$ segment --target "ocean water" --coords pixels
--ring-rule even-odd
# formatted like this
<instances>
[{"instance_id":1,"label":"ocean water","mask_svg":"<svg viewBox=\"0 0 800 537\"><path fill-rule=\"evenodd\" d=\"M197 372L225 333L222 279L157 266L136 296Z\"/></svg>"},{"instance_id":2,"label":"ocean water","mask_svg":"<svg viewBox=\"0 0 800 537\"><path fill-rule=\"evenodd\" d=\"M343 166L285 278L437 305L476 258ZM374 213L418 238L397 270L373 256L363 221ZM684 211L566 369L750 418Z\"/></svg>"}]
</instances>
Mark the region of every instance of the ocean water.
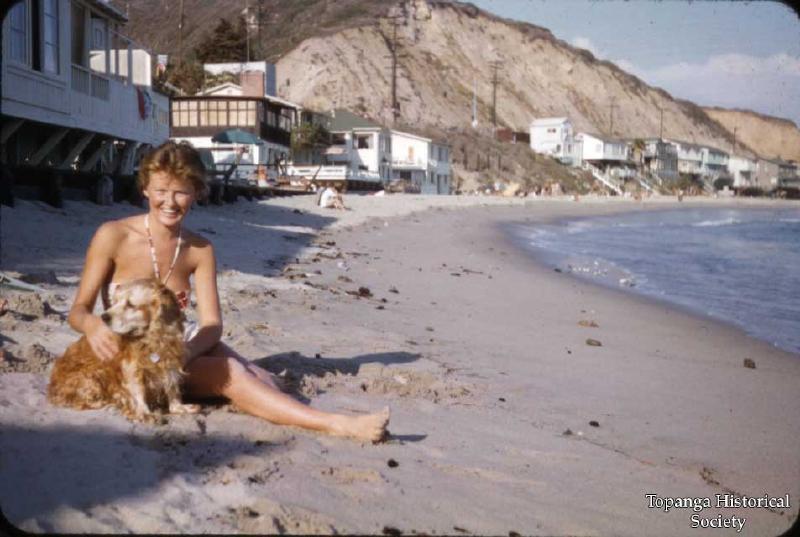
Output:
<instances>
[{"instance_id":1,"label":"ocean water","mask_svg":"<svg viewBox=\"0 0 800 537\"><path fill-rule=\"evenodd\" d=\"M750 334L791 352L800 353L800 209L731 209L702 208L682 210L650 211L563 221L547 225L514 225L512 233L541 259L563 272L575 274L602 283L678 304L690 309L739 326Z\"/></svg>"}]
</instances>

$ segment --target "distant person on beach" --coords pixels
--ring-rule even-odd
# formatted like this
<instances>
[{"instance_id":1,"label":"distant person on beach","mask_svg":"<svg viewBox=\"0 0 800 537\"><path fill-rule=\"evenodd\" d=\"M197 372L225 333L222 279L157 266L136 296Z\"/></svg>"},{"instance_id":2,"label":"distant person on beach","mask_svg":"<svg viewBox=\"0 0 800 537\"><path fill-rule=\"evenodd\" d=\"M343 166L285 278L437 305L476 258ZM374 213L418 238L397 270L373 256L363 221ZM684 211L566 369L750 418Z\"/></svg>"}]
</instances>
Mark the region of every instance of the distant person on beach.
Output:
<instances>
[{"instance_id":1,"label":"distant person on beach","mask_svg":"<svg viewBox=\"0 0 800 537\"><path fill-rule=\"evenodd\" d=\"M205 171L198 152L188 143L166 142L144 157L139 170L139 185L150 206L146 213L104 223L96 232L89 246L79 288L68 318L71 327L86 336L92 348L101 359L111 359L118 350L114 334L93 310L99 294L107 308L116 286L124 282L146 278L156 278L176 294L185 311L189 309L192 290L190 277L194 276L198 321L193 328L187 325L184 394L193 398L225 397L243 411L277 424L297 426L330 434L378 442L385 434L389 416L388 408L378 413L356 416L324 412L303 404L280 390L272 373L254 365L221 342L222 323L216 276L216 261L212 244L204 237L184 228L182 224L195 201L206 194Z\"/></svg>"},{"instance_id":2,"label":"distant person on beach","mask_svg":"<svg viewBox=\"0 0 800 537\"><path fill-rule=\"evenodd\" d=\"M321 208L329 208L345 210L346 208L344 204L342 196L334 186L329 186L322 190L318 198L318 203Z\"/></svg>"}]
</instances>

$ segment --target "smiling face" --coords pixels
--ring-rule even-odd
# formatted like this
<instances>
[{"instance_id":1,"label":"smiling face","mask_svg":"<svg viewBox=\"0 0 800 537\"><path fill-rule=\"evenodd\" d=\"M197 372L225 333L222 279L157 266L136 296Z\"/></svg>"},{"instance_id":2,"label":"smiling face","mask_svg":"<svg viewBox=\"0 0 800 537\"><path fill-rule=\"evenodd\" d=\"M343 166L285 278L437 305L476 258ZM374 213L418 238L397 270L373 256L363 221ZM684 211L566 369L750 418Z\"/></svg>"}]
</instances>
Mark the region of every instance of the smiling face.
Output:
<instances>
[{"instance_id":1,"label":"smiling face","mask_svg":"<svg viewBox=\"0 0 800 537\"><path fill-rule=\"evenodd\" d=\"M173 227L178 226L188 213L195 199L195 190L189 181L176 178L168 173L161 171L151 173L148 184L143 193L149 201L151 219L156 219L166 227Z\"/></svg>"}]
</instances>

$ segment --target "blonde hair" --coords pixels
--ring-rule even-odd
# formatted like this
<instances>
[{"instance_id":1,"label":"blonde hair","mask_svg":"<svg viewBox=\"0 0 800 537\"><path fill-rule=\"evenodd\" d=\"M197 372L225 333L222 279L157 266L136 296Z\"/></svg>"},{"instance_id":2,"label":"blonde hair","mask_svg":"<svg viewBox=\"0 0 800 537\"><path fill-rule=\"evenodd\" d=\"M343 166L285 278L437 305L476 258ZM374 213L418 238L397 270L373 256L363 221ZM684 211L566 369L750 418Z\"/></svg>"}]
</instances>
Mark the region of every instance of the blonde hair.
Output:
<instances>
[{"instance_id":1,"label":"blonde hair","mask_svg":"<svg viewBox=\"0 0 800 537\"><path fill-rule=\"evenodd\" d=\"M208 187L205 179L206 170L198 151L189 142L181 142L167 141L150 152L143 158L140 164L138 176L139 187L143 191L148 187L152 173L164 172L176 179L190 183L194 189L197 199L204 199L208 191Z\"/></svg>"}]
</instances>

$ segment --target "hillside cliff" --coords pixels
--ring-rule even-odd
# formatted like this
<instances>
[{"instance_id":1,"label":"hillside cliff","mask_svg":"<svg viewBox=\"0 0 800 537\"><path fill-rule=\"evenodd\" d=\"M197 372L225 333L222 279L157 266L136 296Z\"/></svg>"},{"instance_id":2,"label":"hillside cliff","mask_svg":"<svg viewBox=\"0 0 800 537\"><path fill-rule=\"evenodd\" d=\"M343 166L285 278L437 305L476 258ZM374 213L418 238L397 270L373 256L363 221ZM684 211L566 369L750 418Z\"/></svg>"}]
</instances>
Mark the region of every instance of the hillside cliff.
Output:
<instances>
[{"instance_id":1,"label":"hillside cliff","mask_svg":"<svg viewBox=\"0 0 800 537\"><path fill-rule=\"evenodd\" d=\"M769 158L777 157L786 160L800 161L800 130L796 124L790 120L759 114L751 111L734 109L732 110L713 107L703 109L707 114L731 132L735 129L737 148L743 143L751 148L762 157Z\"/></svg>"},{"instance_id":2,"label":"hillside cliff","mask_svg":"<svg viewBox=\"0 0 800 537\"><path fill-rule=\"evenodd\" d=\"M491 122L493 72L490 61L502 61L498 76L496 113L498 124L525 131L534 117L569 116L576 129L627 138L659 136L663 109L663 136L725 148L731 145L733 135L695 104L674 99L662 90L651 87L611 63L595 59L589 52L573 47L555 38L547 29L491 16L472 6L458 3L414 0L392 11L399 19L398 36L402 42L397 90L403 123L465 129L470 127L473 83L478 97L478 120L482 126ZM308 38L278 61L279 93L286 98L323 110L342 105L388 123L391 119L390 47L392 32L388 18L380 18L373 24L343 30L329 36Z\"/></svg>"}]
</instances>

